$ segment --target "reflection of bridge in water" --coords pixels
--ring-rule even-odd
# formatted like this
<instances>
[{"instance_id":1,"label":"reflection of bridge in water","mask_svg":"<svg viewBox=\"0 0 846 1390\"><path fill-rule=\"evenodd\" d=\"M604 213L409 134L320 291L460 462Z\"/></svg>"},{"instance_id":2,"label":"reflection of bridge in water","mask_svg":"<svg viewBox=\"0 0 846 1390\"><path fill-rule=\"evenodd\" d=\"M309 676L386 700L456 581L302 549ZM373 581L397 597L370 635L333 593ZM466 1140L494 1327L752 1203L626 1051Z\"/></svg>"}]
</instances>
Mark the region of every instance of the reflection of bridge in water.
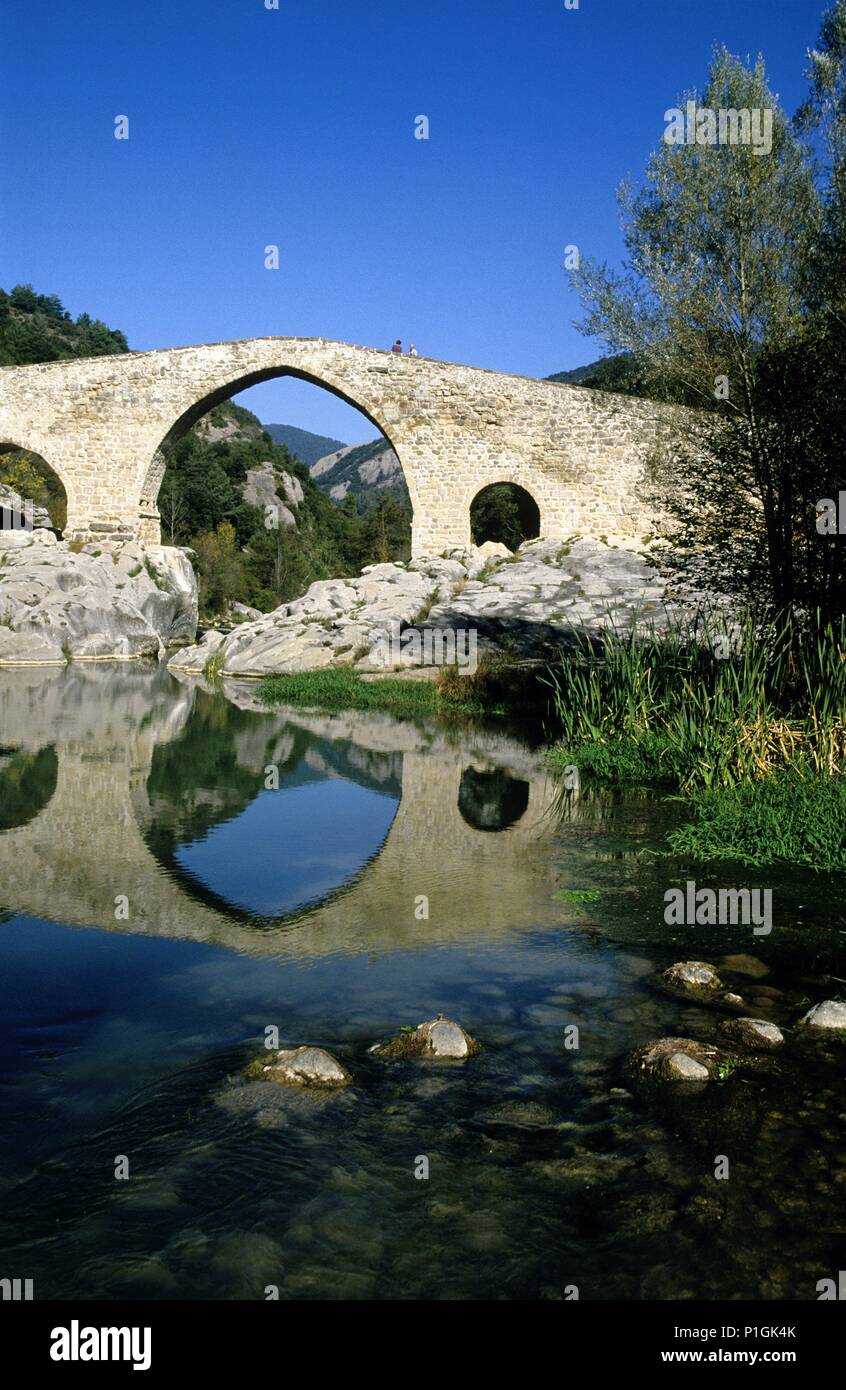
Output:
<instances>
[{"instance_id":1,"label":"reflection of bridge in water","mask_svg":"<svg viewBox=\"0 0 846 1390\"><path fill-rule=\"evenodd\" d=\"M381 757L392 770L401 754L401 799L384 844L354 879L317 904L268 924L214 901L162 866L149 844L158 812L147 791L156 748L179 738L192 716L199 693L193 685L178 686L164 671L88 665L41 672L30 669L4 671L0 687L2 743L33 754L52 743L57 758L55 791L25 824L0 832L0 904L14 912L75 925L170 938L192 939L256 955L316 956L339 951L385 951L439 941L495 935L538 925L559 916L552 848L554 788L535 756L516 741L492 733L424 727L377 714L308 714L301 711L257 712L249 686L232 684L227 690L236 706L255 710L241 756L258 793L264 788L265 765L290 753L292 735L310 740L317 766L334 775L320 748L341 746L372 767ZM497 780L508 788L510 824L498 831L468 817L467 802ZM429 897L429 921L415 919L416 895ZM129 898L128 920L115 920L116 896Z\"/></svg>"}]
</instances>

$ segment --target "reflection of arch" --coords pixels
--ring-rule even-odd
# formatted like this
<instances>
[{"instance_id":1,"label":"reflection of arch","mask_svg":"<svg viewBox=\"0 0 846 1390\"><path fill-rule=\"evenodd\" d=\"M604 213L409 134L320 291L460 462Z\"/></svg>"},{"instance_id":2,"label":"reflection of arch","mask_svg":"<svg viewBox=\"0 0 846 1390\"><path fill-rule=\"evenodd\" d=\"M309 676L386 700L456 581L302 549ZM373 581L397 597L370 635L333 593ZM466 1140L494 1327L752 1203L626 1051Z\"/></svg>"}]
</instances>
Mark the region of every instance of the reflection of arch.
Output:
<instances>
[{"instance_id":1,"label":"reflection of arch","mask_svg":"<svg viewBox=\"0 0 846 1390\"><path fill-rule=\"evenodd\" d=\"M0 484L5 482L3 464L13 464L16 456L30 459L36 471L44 481L45 497L37 499L25 496L20 488L12 485L25 502L34 501L37 508L43 506L49 513L53 528L60 536L65 527L69 502L69 493L64 479L58 470L49 463L40 449L13 440L0 437ZM4 528L8 520L0 509L0 529ZM15 528L23 523L22 518L11 523Z\"/></svg>"},{"instance_id":2,"label":"reflection of arch","mask_svg":"<svg viewBox=\"0 0 846 1390\"><path fill-rule=\"evenodd\" d=\"M388 826L387 832L355 872L331 889L315 895L311 900L291 907L273 916L264 916L225 897L207 884L192 871L180 862L172 850L165 851L148 837L147 842L151 853L166 872L169 878L189 897L234 923L248 924L253 928L283 928L288 923L293 923L310 913L338 902L359 884L370 868L382 853L389 838L392 826Z\"/></svg>"},{"instance_id":3,"label":"reflection of arch","mask_svg":"<svg viewBox=\"0 0 846 1390\"><path fill-rule=\"evenodd\" d=\"M289 365L279 365L245 373L209 391L185 410L175 421L157 447L148 468L141 490L141 515L149 520L158 518L157 500L167 464L168 455L173 445L211 410L254 386L273 379L289 376L329 392L363 415L385 439L398 458L409 493L413 513L417 506L412 476L403 466L401 452L391 437L388 428L367 409L338 386L321 376Z\"/></svg>"},{"instance_id":4,"label":"reflection of arch","mask_svg":"<svg viewBox=\"0 0 846 1390\"><path fill-rule=\"evenodd\" d=\"M515 778L501 768L488 771L480 771L471 766L463 770L458 796L458 808L463 819L472 828L482 831L501 831L517 823L524 816L529 804L530 786L527 781Z\"/></svg>"},{"instance_id":5,"label":"reflection of arch","mask_svg":"<svg viewBox=\"0 0 846 1390\"><path fill-rule=\"evenodd\" d=\"M0 748L0 833L26 826L50 803L56 791L58 772L58 761L55 747L51 745L34 752L19 750L6 751Z\"/></svg>"},{"instance_id":6,"label":"reflection of arch","mask_svg":"<svg viewBox=\"0 0 846 1390\"><path fill-rule=\"evenodd\" d=\"M474 543L480 545L487 541L497 541L505 544L514 552L524 541L537 538L541 533L541 514L539 505L529 488L516 481L506 478L488 484L476 492L469 504L471 535Z\"/></svg>"}]
</instances>

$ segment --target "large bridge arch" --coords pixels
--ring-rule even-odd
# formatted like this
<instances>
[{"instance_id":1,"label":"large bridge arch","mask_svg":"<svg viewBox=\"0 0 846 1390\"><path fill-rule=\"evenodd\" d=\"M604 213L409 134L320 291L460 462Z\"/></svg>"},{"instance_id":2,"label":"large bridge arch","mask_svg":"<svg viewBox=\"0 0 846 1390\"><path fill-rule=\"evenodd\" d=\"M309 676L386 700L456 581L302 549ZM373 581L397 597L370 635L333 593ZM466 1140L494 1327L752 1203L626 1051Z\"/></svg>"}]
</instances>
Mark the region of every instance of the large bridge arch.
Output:
<instances>
[{"instance_id":1,"label":"large bridge arch","mask_svg":"<svg viewBox=\"0 0 846 1390\"><path fill-rule=\"evenodd\" d=\"M160 519L157 502L170 450L196 423L217 406L253 387L270 380L291 377L327 391L364 416L387 441L398 458L407 485L413 513L416 507L415 477L403 466L402 451L386 426L369 408L354 398L339 384L289 363L281 363L247 373L230 382L216 386L186 408L174 422L156 448L140 486L141 539L158 544L160 539Z\"/></svg>"},{"instance_id":2,"label":"large bridge arch","mask_svg":"<svg viewBox=\"0 0 846 1390\"><path fill-rule=\"evenodd\" d=\"M68 499L67 537L158 539L155 502L167 442L216 403L273 376L293 375L328 389L365 414L390 441L400 459L414 510L411 551L415 557L438 553L470 543L469 505L484 485L510 479L529 492L541 511L543 539L562 539L573 532L636 540L654 528L654 512L643 485L655 462L696 419L691 411L633 398L317 338L270 337L0 369L0 437L20 441L47 460L64 485Z\"/></svg>"}]
</instances>

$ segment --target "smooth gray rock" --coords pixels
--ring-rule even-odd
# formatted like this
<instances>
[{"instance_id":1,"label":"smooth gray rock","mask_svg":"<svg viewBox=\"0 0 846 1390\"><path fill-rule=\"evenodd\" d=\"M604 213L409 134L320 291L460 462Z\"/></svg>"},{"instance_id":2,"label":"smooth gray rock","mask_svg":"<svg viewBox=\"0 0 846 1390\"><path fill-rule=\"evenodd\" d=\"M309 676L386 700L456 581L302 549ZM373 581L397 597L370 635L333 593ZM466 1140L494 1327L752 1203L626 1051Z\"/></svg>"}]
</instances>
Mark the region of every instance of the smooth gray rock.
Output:
<instances>
[{"instance_id":1,"label":"smooth gray rock","mask_svg":"<svg viewBox=\"0 0 846 1390\"><path fill-rule=\"evenodd\" d=\"M675 1052L666 1060L666 1071L670 1079L689 1081L708 1081L710 1077L708 1068L686 1053L680 1052Z\"/></svg>"},{"instance_id":2,"label":"smooth gray rock","mask_svg":"<svg viewBox=\"0 0 846 1390\"><path fill-rule=\"evenodd\" d=\"M370 1051L392 1058L427 1057L464 1059L474 1055L479 1051L478 1043L458 1024L439 1015L435 1018L419 1024L416 1029L399 1035L385 1043L375 1045Z\"/></svg>"},{"instance_id":3,"label":"smooth gray rock","mask_svg":"<svg viewBox=\"0 0 846 1390\"><path fill-rule=\"evenodd\" d=\"M725 1021L719 1029L724 1037L754 1049L772 1050L784 1045L784 1036L780 1028L766 1020L747 1017L742 1017Z\"/></svg>"},{"instance_id":4,"label":"smooth gray rock","mask_svg":"<svg viewBox=\"0 0 846 1390\"><path fill-rule=\"evenodd\" d=\"M727 1055L714 1046L689 1039L670 1037L655 1041L635 1050L629 1057L628 1070L638 1078L659 1081L705 1082L718 1079L720 1063L728 1060Z\"/></svg>"}]
</instances>

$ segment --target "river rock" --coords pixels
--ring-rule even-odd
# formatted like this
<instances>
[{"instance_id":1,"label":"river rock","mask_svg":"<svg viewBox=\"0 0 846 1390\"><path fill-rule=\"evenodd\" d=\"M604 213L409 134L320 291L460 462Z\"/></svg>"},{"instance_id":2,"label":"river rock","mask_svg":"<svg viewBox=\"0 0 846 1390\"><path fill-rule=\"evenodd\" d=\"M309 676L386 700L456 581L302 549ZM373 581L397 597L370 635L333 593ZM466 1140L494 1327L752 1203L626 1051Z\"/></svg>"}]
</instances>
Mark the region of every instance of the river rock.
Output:
<instances>
[{"instance_id":1,"label":"river rock","mask_svg":"<svg viewBox=\"0 0 846 1390\"><path fill-rule=\"evenodd\" d=\"M263 1078L277 1083L316 1088L336 1088L348 1085L352 1080L351 1073L331 1054L320 1047L302 1046L294 1049L278 1051L272 1063L261 1066L261 1074Z\"/></svg>"},{"instance_id":2,"label":"river rock","mask_svg":"<svg viewBox=\"0 0 846 1390\"><path fill-rule=\"evenodd\" d=\"M160 655L166 647L195 640L197 620L197 587L188 553L176 547L102 544L79 545L57 541L50 531L38 530L31 532L0 532L0 665L63 664L68 660L123 659Z\"/></svg>"},{"instance_id":3,"label":"river rock","mask_svg":"<svg viewBox=\"0 0 846 1390\"><path fill-rule=\"evenodd\" d=\"M801 1019L798 1026L804 1031L824 1037L846 1037L846 1003L833 1000L826 1000L811 1008Z\"/></svg>"},{"instance_id":4,"label":"river rock","mask_svg":"<svg viewBox=\"0 0 846 1390\"><path fill-rule=\"evenodd\" d=\"M413 1030L403 1033L384 1043L374 1045L370 1051L378 1055L390 1058L433 1057L440 1058L463 1059L479 1053L479 1044L458 1024L439 1015L434 1019L421 1023Z\"/></svg>"},{"instance_id":5,"label":"river rock","mask_svg":"<svg viewBox=\"0 0 846 1390\"><path fill-rule=\"evenodd\" d=\"M724 956L718 962L719 968L731 974L747 976L754 979L759 979L769 974L769 967L758 958L746 953L738 953Z\"/></svg>"},{"instance_id":6,"label":"river rock","mask_svg":"<svg viewBox=\"0 0 846 1390\"><path fill-rule=\"evenodd\" d=\"M689 1039L670 1037L652 1042L638 1049L630 1055L628 1066L632 1073L641 1078L663 1081L704 1082L719 1079L719 1064L729 1061L728 1056L712 1045Z\"/></svg>"},{"instance_id":7,"label":"river rock","mask_svg":"<svg viewBox=\"0 0 846 1390\"><path fill-rule=\"evenodd\" d=\"M721 1035L729 1040L757 1050L773 1050L783 1045L785 1036L776 1025L766 1020L746 1017L740 1017L722 1022L719 1030Z\"/></svg>"},{"instance_id":8,"label":"river rock","mask_svg":"<svg viewBox=\"0 0 846 1390\"><path fill-rule=\"evenodd\" d=\"M661 974L660 981L665 988L673 992L691 996L714 993L723 990L722 981L714 968L703 961L676 962Z\"/></svg>"}]
</instances>

